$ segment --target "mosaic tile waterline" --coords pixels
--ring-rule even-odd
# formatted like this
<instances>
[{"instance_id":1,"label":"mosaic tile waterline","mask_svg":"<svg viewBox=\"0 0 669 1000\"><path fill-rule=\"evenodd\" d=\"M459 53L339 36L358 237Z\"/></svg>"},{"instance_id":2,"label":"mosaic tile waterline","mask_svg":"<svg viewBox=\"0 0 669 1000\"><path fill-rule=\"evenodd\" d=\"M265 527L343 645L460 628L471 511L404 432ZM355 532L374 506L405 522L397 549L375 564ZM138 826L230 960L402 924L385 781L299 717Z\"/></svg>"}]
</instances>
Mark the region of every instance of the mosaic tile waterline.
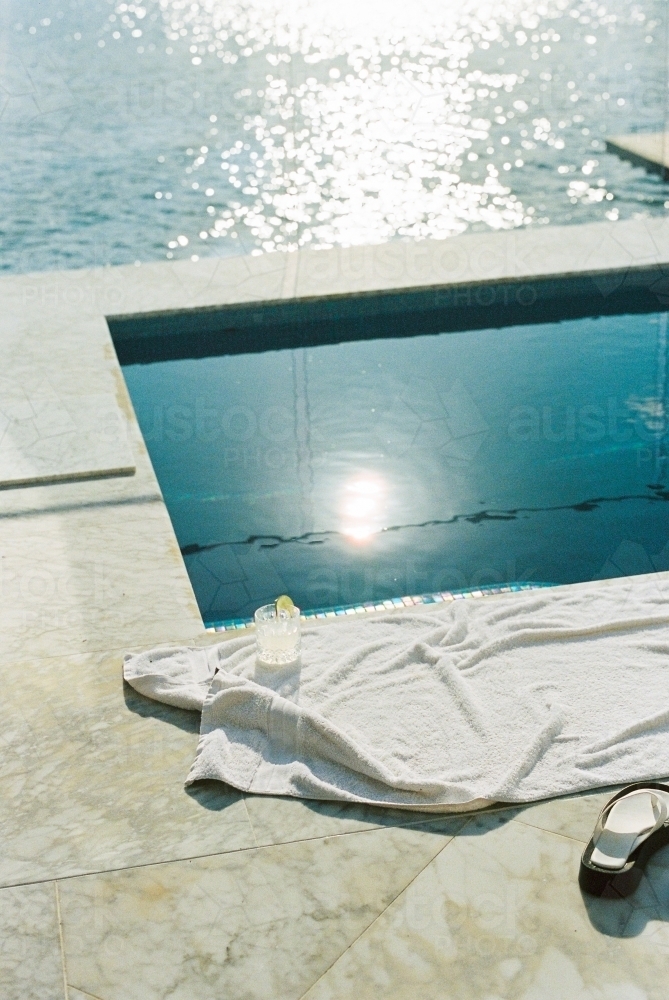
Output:
<instances>
[{"instance_id":1,"label":"mosaic tile waterline","mask_svg":"<svg viewBox=\"0 0 669 1000\"><path fill-rule=\"evenodd\" d=\"M357 615L384 611L391 612L407 607L498 595L507 593L538 589L554 586L550 583L531 583L521 582L498 587L489 587L437 592L429 594L399 597L378 602L367 602L360 604L345 605L304 611L300 616L303 621L349 615ZM245 629L253 627L253 620L249 618L212 623L207 626L208 632L226 632Z\"/></svg>"}]
</instances>

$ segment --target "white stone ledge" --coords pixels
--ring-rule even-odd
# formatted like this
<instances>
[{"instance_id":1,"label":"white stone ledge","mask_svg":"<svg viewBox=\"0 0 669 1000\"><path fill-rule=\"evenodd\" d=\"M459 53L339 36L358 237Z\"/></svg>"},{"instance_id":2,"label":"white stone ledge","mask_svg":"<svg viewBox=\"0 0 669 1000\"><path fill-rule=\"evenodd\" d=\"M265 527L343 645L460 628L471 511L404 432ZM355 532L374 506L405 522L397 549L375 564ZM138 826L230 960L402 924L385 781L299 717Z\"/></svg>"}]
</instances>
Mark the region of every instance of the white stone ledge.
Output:
<instances>
[{"instance_id":1,"label":"white stone ledge","mask_svg":"<svg viewBox=\"0 0 669 1000\"><path fill-rule=\"evenodd\" d=\"M669 219L654 218L561 227L539 226L509 231L469 234L444 240L398 241L378 245L247 256L158 263L74 271L45 272L0 278L0 303L4 329L24 330L37 317L50 326L58 315L81 323L107 317L126 317L259 303L272 303L328 297L371 295L384 292L444 288L491 282L518 282L635 270L669 269Z\"/></svg>"}]
</instances>

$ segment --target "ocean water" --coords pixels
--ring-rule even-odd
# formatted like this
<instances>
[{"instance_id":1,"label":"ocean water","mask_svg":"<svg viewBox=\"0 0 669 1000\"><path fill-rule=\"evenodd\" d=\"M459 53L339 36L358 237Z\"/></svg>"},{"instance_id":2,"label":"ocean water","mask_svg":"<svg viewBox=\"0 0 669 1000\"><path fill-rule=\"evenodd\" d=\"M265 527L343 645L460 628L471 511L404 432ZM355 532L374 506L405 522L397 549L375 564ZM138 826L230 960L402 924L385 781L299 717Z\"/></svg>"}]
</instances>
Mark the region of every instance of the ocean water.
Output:
<instances>
[{"instance_id":1,"label":"ocean water","mask_svg":"<svg viewBox=\"0 0 669 1000\"><path fill-rule=\"evenodd\" d=\"M0 7L0 269L13 272L345 245L427 237L444 238L466 231L663 215L669 202L669 185L605 152L606 135L664 127L667 85L666 5L655 0L498 0L414 0L198 0L143 0L138 4L108 0L4 0Z\"/></svg>"}]
</instances>

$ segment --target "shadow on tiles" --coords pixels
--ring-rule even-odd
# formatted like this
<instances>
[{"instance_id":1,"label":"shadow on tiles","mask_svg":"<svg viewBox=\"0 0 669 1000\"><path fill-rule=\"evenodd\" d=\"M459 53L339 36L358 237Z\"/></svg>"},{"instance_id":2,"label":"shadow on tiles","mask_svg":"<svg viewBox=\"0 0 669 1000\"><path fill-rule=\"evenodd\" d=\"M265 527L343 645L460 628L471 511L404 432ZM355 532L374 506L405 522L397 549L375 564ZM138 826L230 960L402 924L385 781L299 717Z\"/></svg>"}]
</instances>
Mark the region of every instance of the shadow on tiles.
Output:
<instances>
[{"instance_id":1,"label":"shadow on tiles","mask_svg":"<svg viewBox=\"0 0 669 1000\"><path fill-rule=\"evenodd\" d=\"M144 696L137 692L124 680L123 685L123 693L126 706L129 710L143 718L154 718L174 726L186 732L193 733L199 733L200 725L200 712L189 711L160 703Z\"/></svg>"},{"instance_id":2,"label":"shadow on tiles","mask_svg":"<svg viewBox=\"0 0 669 1000\"><path fill-rule=\"evenodd\" d=\"M582 893L585 909L592 924L601 933L611 937L628 938L643 936L651 943L662 946L669 956L669 847L664 847L650 860L635 891L626 898L598 898Z\"/></svg>"}]
</instances>

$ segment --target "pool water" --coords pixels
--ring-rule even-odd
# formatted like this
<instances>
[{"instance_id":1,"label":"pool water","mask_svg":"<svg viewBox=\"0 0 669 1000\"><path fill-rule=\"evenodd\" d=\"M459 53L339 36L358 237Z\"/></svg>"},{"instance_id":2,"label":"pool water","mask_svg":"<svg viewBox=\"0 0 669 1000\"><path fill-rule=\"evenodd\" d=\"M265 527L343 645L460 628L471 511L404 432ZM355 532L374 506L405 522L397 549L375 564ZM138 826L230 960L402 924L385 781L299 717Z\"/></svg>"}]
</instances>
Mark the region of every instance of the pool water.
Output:
<instances>
[{"instance_id":1,"label":"pool water","mask_svg":"<svg viewBox=\"0 0 669 1000\"><path fill-rule=\"evenodd\" d=\"M298 247L377 243L392 239L446 238L459 232L664 215L669 185L605 151L605 136L664 128L667 81L666 3L655 0L462 0L456 4L437 0L232 0L4 0L0 6L0 270L25 271L286 250Z\"/></svg>"},{"instance_id":2,"label":"pool water","mask_svg":"<svg viewBox=\"0 0 669 1000\"><path fill-rule=\"evenodd\" d=\"M129 365L123 370L204 618L207 623L250 616L255 608L286 591L304 609L517 581L565 583L669 569L669 481L667 477L667 313L600 317L495 329L324 345L281 351Z\"/></svg>"}]
</instances>

